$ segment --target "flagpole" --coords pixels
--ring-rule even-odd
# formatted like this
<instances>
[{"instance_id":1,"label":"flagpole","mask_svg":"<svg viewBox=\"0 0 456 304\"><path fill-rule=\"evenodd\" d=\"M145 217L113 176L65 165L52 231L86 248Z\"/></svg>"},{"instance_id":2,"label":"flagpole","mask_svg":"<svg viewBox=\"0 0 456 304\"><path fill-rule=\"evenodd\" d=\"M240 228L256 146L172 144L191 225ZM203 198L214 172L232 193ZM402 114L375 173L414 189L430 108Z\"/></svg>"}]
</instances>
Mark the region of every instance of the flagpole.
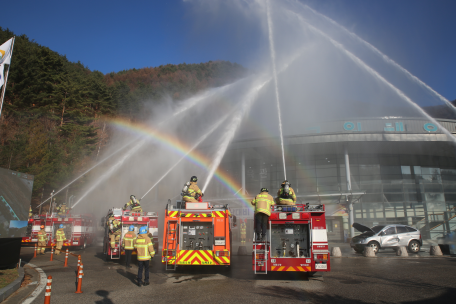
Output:
<instances>
[{"instance_id":1,"label":"flagpole","mask_svg":"<svg viewBox=\"0 0 456 304\"><path fill-rule=\"evenodd\" d=\"M15 37L13 37L13 40L11 48L10 62L8 66L8 69L6 73L5 80L2 90L1 102L0 107L0 116L1 118L2 109L3 105L4 97L6 90L7 83L9 71L11 64L12 57L14 44L15 40Z\"/></svg>"}]
</instances>

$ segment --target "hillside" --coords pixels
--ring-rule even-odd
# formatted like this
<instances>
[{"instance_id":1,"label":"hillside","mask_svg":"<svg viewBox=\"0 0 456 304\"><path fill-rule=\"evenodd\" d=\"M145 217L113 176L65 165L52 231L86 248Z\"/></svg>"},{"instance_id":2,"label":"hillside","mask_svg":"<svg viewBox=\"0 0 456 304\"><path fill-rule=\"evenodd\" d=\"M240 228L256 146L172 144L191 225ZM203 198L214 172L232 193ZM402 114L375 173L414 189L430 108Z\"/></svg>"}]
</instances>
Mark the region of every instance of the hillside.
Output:
<instances>
[{"instance_id":1,"label":"hillside","mask_svg":"<svg viewBox=\"0 0 456 304\"><path fill-rule=\"evenodd\" d=\"M244 75L246 71L241 65L220 61L197 64L180 64L129 70L105 75L98 71L92 71L79 62L71 62L65 57L31 40L26 35L16 36L12 61L0 124L0 167L35 175L33 198L33 202L37 203L42 195L46 198L53 189L58 189L80 173L96 160L97 147L109 141L110 129L103 126L103 117L121 117L133 120L141 120L151 114L141 110L144 104L149 104L148 108L153 110L153 106L166 96L175 101L183 99L209 87L219 86L233 81ZM15 35L13 32L0 28L0 45ZM82 185L75 183L72 190Z\"/></svg>"}]
</instances>

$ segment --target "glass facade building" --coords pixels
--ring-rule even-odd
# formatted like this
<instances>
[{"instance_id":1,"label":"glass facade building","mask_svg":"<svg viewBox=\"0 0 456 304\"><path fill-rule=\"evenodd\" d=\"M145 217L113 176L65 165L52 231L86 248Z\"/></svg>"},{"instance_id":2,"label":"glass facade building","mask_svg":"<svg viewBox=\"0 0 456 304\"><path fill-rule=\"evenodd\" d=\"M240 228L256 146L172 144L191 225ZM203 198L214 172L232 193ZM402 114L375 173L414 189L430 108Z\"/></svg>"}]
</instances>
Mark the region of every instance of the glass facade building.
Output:
<instances>
[{"instance_id":1,"label":"glass facade building","mask_svg":"<svg viewBox=\"0 0 456 304\"><path fill-rule=\"evenodd\" d=\"M353 221L369 226L380 224L406 224L420 229L424 239L436 239L456 229L456 165L454 136L444 132L441 127L452 132L456 129L456 121L440 120L440 126L424 120L414 119L373 119L361 121L349 121L331 122L328 129L314 127L305 129L311 131L301 135L285 137L285 171L283 164L280 146L275 138L263 139L240 139L232 143L219 167L241 182L243 191L248 198L253 198L259 191L261 187L267 187L274 197L286 175L297 195L298 202L324 203L327 211L328 227L328 237L334 241L343 241L350 236L348 201L353 203ZM231 205L246 208L233 198L232 193L220 183L212 183L207 193L208 199L228 201L232 198Z\"/></svg>"}]
</instances>

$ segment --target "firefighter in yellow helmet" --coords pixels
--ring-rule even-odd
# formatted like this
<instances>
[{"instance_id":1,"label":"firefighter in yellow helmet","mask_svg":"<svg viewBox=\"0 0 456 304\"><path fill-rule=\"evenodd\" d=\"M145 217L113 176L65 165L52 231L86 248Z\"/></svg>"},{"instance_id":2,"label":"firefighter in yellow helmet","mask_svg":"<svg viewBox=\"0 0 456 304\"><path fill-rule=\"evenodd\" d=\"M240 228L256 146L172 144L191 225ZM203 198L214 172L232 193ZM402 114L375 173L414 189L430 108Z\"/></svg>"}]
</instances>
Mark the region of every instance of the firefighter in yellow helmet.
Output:
<instances>
[{"instance_id":1,"label":"firefighter in yellow helmet","mask_svg":"<svg viewBox=\"0 0 456 304\"><path fill-rule=\"evenodd\" d=\"M121 231L121 222L118 220L112 215L111 215L108 220L107 224L109 228L109 233L110 245L112 249L114 249L116 244L120 239Z\"/></svg>"},{"instance_id":2,"label":"firefighter in yellow helmet","mask_svg":"<svg viewBox=\"0 0 456 304\"><path fill-rule=\"evenodd\" d=\"M188 202L198 202L198 198L203 196L202 192L197 185L197 177L195 176L190 177L190 182L187 182L184 186L184 187L182 191L183 201Z\"/></svg>"},{"instance_id":3,"label":"firefighter in yellow helmet","mask_svg":"<svg viewBox=\"0 0 456 304\"><path fill-rule=\"evenodd\" d=\"M123 208L124 211L128 209L127 208L131 207L131 211L134 212L142 212L142 208L141 208L139 200L138 201L134 195L131 195L130 197L130 201L126 204L125 205Z\"/></svg>"},{"instance_id":4,"label":"firefighter in yellow helmet","mask_svg":"<svg viewBox=\"0 0 456 304\"><path fill-rule=\"evenodd\" d=\"M277 194L276 203L279 205L295 205L296 203L296 196L295 191L291 188L291 184L286 180L281 184L281 188L278 190Z\"/></svg>"},{"instance_id":5,"label":"firefighter in yellow helmet","mask_svg":"<svg viewBox=\"0 0 456 304\"><path fill-rule=\"evenodd\" d=\"M134 249L134 241L137 237L135 231L134 233L135 227L132 225L130 225L129 230L124 236L122 240L122 244L125 250L126 264L127 269L133 267L130 265L132 252Z\"/></svg>"},{"instance_id":6,"label":"firefighter in yellow helmet","mask_svg":"<svg viewBox=\"0 0 456 304\"><path fill-rule=\"evenodd\" d=\"M45 226L43 225L40 226L41 230L38 233L38 253L45 255L45 248L47 244L48 238L48 237L45 230Z\"/></svg>"},{"instance_id":7,"label":"firefighter in yellow helmet","mask_svg":"<svg viewBox=\"0 0 456 304\"><path fill-rule=\"evenodd\" d=\"M273 197L267 192L269 192L267 188L261 188L260 192L251 202L252 205L255 206L255 230L257 237L257 241L264 240L267 230L267 225L269 217L271 214L271 205L275 205Z\"/></svg>"},{"instance_id":8,"label":"firefighter in yellow helmet","mask_svg":"<svg viewBox=\"0 0 456 304\"><path fill-rule=\"evenodd\" d=\"M151 239L147 236L148 230L147 225L140 228L138 237L134 241L134 247L137 251L138 268L137 285L141 287L143 285L149 285L149 263L151 258L154 257L155 253L154 249L154 245ZM145 273L144 280L144 284L142 281L142 274L144 268Z\"/></svg>"},{"instance_id":9,"label":"firefighter in yellow helmet","mask_svg":"<svg viewBox=\"0 0 456 304\"><path fill-rule=\"evenodd\" d=\"M60 223L59 228L56 232L56 251L55 249L56 255L59 255L63 245L63 243L66 239L65 233L64 230L64 225Z\"/></svg>"},{"instance_id":10,"label":"firefighter in yellow helmet","mask_svg":"<svg viewBox=\"0 0 456 304\"><path fill-rule=\"evenodd\" d=\"M246 241L246 224L243 220L243 222L241 222L240 228L241 244L244 245L245 245Z\"/></svg>"}]
</instances>

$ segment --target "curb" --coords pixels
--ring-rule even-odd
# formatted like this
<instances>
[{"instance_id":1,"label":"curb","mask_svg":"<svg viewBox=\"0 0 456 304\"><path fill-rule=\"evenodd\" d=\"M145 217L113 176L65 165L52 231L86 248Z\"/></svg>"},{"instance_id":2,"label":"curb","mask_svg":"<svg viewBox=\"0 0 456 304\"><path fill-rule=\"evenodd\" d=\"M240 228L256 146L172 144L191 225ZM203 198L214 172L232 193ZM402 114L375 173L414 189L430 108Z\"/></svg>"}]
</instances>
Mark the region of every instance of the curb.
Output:
<instances>
[{"instance_id":1,"label":"curb","mask_svg":"<svg viewBox=\"0 0 456 304\"><path fill-rule=\"evenodd\" d=\"M7 299L10 295L19 289L24 278L24 274L25 274L23 267L19 267L18 270L18 278L11 283L7 286L1 289L0 290L0 302L2 302Z\"/></svg>"}]
</instances>

